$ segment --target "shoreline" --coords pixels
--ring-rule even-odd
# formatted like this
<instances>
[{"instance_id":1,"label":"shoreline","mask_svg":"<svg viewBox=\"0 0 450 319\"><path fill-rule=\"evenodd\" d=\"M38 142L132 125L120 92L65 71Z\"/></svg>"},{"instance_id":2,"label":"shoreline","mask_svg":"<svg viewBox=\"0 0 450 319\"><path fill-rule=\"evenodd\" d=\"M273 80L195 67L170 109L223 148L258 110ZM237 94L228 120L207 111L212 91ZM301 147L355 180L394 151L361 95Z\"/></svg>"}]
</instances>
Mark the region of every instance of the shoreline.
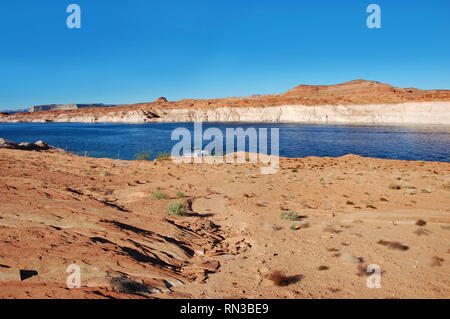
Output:
<instances>
[{"instance_id":1,"label":"shoreline","mask_svg":"<svg viewBox=\"0 0 450 319\"><path fill-rule=\"evenodd\" d=\"M450 101L434 101L432 102L410 102L395 104L330 105L318 105L314 106L300 105L264 106L200 108L189 109L185 108L163 108L151 105L147 110L139 109L125 110L120 107L106 109L83 109L71 111L46 111L31 113L22 113L0 117L0 123L31 123L35 122L42 123L116 123L133 124L156 123L189 123L193 122L224 123L265 123L298 124L352 125L450 125Z\"/></svg>"}]
</instances>

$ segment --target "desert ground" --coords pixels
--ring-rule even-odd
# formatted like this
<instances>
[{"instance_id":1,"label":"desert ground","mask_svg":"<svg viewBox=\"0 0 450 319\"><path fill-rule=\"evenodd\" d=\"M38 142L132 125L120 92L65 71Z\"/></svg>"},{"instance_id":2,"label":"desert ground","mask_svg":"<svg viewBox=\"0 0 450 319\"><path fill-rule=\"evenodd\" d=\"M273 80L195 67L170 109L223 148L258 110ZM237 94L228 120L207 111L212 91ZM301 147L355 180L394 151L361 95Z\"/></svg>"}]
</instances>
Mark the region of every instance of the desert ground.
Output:
<instances>
[{"instance_id":1,"label":"desert ground","mask_svg":"<svg viewBox=\"0 0 450 319\"><path fill-rule=\"evenodd\" d=\"M450 163L385 160L349 155L338 158L280 158L280 170L274 175L261 175L258 163L226 164L177 164L169 160L127 161L81 157L58 150L38 151L0 149L0 298L450 298ZM377 263L381 269L381 288L367 288L366 266ZM81 270L81 288L67 288L67 266L77 264Z\"/></svg>"}]
</instances>

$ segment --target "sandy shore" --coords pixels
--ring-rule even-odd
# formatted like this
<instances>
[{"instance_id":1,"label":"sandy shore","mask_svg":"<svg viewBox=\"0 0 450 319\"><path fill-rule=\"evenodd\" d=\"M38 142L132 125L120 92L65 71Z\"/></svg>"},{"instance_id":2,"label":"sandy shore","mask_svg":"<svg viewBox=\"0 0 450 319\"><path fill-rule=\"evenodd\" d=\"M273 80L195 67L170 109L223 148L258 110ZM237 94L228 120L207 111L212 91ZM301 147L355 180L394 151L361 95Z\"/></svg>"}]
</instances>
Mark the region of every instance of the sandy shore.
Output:
<instances>
[{"instance_id":1,"label":"sandy shore","mask_svg":"<svg viewBox=\"0 0 450 319\"><path fill-rule=\"evenodd\" d=\"M339 158L317 158L281 159L279 172L274 175L260 175L259 164L175 164L170 161L123 161L80 157L55 151L36 152L0 149L0 298L7 298L370 298L450 298L450 163L383 160L350 155ZM381 267L381 289L368 289L365 269L371 263ZM78 264L81 270L81 289L68 289L66 269L71 264ZM185 206L185 216L168 214L168 204L178 202ZM273 279L276 270L287 276L286 286L276 286ZM289 210L296 221L283 219ZM20 278L21 269L26 278Z\"/></svg>"}]
</instances>

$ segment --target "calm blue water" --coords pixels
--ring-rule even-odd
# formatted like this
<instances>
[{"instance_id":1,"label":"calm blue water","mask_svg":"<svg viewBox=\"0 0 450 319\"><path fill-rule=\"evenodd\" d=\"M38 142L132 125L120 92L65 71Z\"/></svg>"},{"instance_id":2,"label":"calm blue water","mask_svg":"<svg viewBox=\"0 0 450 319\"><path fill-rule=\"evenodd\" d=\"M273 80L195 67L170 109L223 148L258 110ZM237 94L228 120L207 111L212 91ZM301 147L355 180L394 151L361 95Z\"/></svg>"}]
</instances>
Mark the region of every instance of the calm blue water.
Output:
<instances>
[{"instance_id":1,"label":"calm blue water","mask_svg":"<svg viewBox=\"0 0 450 319\"><path fill-rule=\"evenodd\" d=\"M277 126L280 130L280 155L285 157L330 156L336 157L351 153L371 157L410 160L439 161L450 162L450 127L402 126L361 126L327 125L272 124L212 123L203 123L204 129L211 127L217 127L225 133L225 128L230 127L254 128L264 127L269 128ZM9 123L0 125L0 137L12 140L16 142L34 142L38 140L43 140L53 146L61 148L83 155L87 152L87 156L131 160L136 158L136 154L142 150L152 150L153 157L159 152L170 152L172 147L178 141L171 141L172 130L178 127L185 127L192 131L193 123L116 124L53 123Z\"/></svg>"}]
</instances>

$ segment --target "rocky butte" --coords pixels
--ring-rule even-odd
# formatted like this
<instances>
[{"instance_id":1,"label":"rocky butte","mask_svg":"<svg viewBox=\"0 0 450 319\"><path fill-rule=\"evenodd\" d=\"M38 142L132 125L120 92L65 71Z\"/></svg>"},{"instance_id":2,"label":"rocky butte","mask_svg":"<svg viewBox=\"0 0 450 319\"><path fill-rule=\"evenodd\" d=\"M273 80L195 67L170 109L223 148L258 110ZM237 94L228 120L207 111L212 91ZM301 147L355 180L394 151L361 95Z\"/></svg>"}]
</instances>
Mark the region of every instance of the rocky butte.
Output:
<instances>
[{"instance_id":1,"label":"rocky butte","mask_svg":"<svg viewBox=\"0 0 450 319\"><path fill-rule=\"evenodd\" d=\"M93 107L70 109L64 109L5 115L0 115L0 122L108 122L131 123L166 122L261 122L286 123L352 124L433 124L446 125L450 124L450 90L424 90L413 88L400 88L374 81L356 80L335 85L300 85L282 94L260 95L199 100L187 99L171 102L162 97L153 102L103 108Z\"/></svg>"}]
</instances>

